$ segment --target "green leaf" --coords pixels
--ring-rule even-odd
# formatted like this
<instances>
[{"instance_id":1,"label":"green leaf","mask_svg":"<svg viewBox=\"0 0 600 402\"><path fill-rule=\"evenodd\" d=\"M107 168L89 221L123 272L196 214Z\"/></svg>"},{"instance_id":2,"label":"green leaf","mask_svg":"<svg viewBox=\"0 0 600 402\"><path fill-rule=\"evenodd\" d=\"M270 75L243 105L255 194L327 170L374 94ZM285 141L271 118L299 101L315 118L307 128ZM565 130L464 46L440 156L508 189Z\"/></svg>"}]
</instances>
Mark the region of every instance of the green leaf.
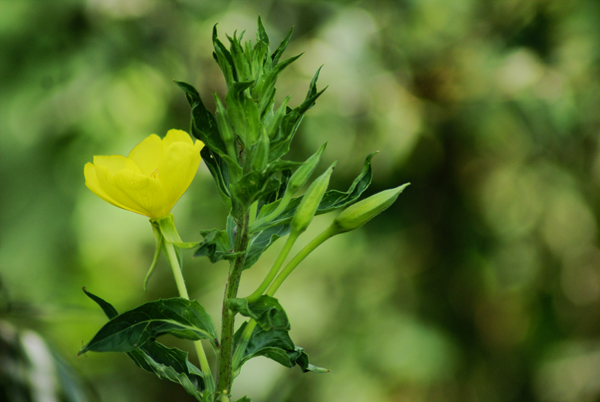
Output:
<instances>
[{"instance_id":1,"label":"green leaf","mask_svg":"<svg viewBox=\"0 0 600 402\"><path fill-rule=\"evenodd\" d=\"M297 365L305 372L324 373L330 371L310 364L308 356L301 347L296 347L288 334L288 330L278 330L280 329L266 331L260 326L256 326L248 342L242 359L238 366L233 368L237 373L244 363L253 358L263 356L275 361L285 367L292 368ZM237 346L247 323L243 323L234 336L234 340Z\"/></svg>"},{"instance_id":2,"label":"green leaf","mask_svg":"<svg viewBox=\"0 0 600 402\"><path fill-rule=\"evenodd\" d=\"M245 261L244 266L244 270L253 266L254 264L267 249L278 239L285 236L290 232L290 228L289 224L274 226L262 231L254 236L251 241Z\"/></svg>"},{"instance_id":3,"label":"green leaf","mask_svg":"<svg viewBox=\"0 0 600 402\"><path fill-rule=\"evenodd\" d=\"M188 357L188 353L175 348L169 348L157 342L148 342L143 346L126 354L141 368L149 372L156 374L159 378L169 380L181 384L188 393L201 401L200 391L204 389L203 374L198 368L189 362ZM109 319L118 316L118 312L112 305L83 288L84 293L100 306Z\"/></svg>"},{"instance_id":4,"label":"green leaf","mask_svg":"<svg viewBox=\"0 0 600 402\"><path fill-rule=\"evenodd\" d=\"M286 114L281 124L279 131L272 140L271 145L271 149L270 160L278 159L289 151L290 144L299 126L306 111L313 107L317 99L327 88L317 92L316 84L319 74L321 68L319 68L315 74L311 82L305 99L300 106L293 109L288 109Z\"/></svg>"},{"instance_id":5,"label":"green leaf","mask_svg":"<svg viewBox=\"0 0 600 402\"><path fill-rule=\"evenodd\" d=\"M280 58L283 53L287 47L293 33L293 27L292 27L286 36L282 41L271 57L274 65L278 64Z\"/></svg>"},{"instance_id":6,"label":"green leaf","mask_svg":"<svg viewBox=\"0 0 600 402\"><path fill-rule=\"evenodd\" d=\"M233 59L230 53L223 44L217 37L217 28L216 24L213 28L213 34L212 38L215 51L214 50L213 56L222 70L228 88L230 88L237 79L237 74L234 65Z\"/></svg>"},{"instance_id":7,"label":"green leaf","mask_svg":"<svg viewBox=\"0 0 600 402\"><path fill-rule=\"evenodd\" d=\"M245 396L241 398L236 401L237 402L251 402L251 399L246 396Z\"/></svg>"},{"instance_id":8,"label":"green leaf","mask_svg":"<svg viewBox=\"0 0 600 402\"><path fill-rule=\"evenodd\" d=\"M232 208L231 197L229 189L229 167L220 156L212 151L208 147L204 147L201 151L201 156L216 183L219 194L221 198L229 210Z\"/></svg>"},{"instance_id":9,"label":"green leaf","mask_svg":"<svg viewBox=\"0 0 600 402\"><path fill-rule=\"evenodd\" d=\"M221 154L226 155L227 152L224 144L219 134L217 122L215 118L209 110L205 106L197 90L192 86L184 82L174 81L185 93L189 104L191 108L192 120L192 134L212 150Z\"/></svg>"},{"instance_id":10,"label":"green leaf","mask_svg":"<svg viewBox=\"0 0 600 402\"><path fill-rule=\"evenodd\" d=\"M169 334L183 339L198 340L203 338L207 339L214 345L218 345L216 330L210 316L198 302L185 299L180 297L149 302L115 317L102 327L89 343L80 350L79 355L89 351L106 352L130 352L140 347L162 335Z\"/></svg>"},{"instance_id":11,"label":"green leaf","mask_svg":"<svg viewBox=\"0 0 600 402\"><path fill-rule=\"evenodd\" d=\"M216 229L201 231L199 232L204 237L203 241L199 243L199 245L194 254L195 257L202 256L207 256L212 263L216 263L222 259L229 260L236 258L241 253L232 253L233 247L231 246L227 232Z\"/></svg>"},{"instance_id":12,"label":"green leaf","mask_svg":"<svg viewBox=\"0 0 600 402\"><path fill-rule=\"evenodd\" d=\"M236 298L227 300L227 307L232 311L254 319L260 327L267 331L276 330L282 330L289 331L291 327L285 311L276 298L269 296L263 295L255 301L250 303L245 299Z\"/></svg>"}]
</instances>

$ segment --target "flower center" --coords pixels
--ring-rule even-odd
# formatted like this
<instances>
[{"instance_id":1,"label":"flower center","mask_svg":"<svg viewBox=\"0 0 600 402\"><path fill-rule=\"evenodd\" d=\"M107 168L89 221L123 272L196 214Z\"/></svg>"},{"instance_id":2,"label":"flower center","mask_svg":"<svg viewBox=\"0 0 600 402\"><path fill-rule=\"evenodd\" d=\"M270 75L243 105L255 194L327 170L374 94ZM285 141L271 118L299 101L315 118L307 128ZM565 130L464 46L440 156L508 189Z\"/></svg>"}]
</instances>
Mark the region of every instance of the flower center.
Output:
<instances>
[{"instance_id":1,"label":"flower center","mask_svg":"<svg viewBox=\"0 0 600 402\"><path fill-rule=\"evenodd\" d=\"M159 174L158 168L156 169L151 173L150 177L154 178L158 178Z\"/></svg>"}]
</instances>

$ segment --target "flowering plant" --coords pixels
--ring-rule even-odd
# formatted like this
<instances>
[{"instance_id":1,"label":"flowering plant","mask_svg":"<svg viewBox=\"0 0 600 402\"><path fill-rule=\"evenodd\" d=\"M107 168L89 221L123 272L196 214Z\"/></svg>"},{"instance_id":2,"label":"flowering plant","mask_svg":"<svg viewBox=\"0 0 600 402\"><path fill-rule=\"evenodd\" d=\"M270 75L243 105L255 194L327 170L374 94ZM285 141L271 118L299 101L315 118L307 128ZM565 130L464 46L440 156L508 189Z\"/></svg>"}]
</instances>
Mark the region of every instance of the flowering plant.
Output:
<instances>
[{"instance_id":1,"label":"flowering plant","mask_svg":"<svg viewBox=\"0 0 600 402\"><path fill-rule=\"evenodd\" d=\"M259 17L256 43L241 43L242 37L229 37L229 50L213 32L214 56L224 75L227 86L226 107L216 95L216 114L207 110L196 89L184 82L176 82L184 92L191 107L191 134L198 139L194 142L184 131L170 130L164 139L151 135L134 148L128 156L98 156L84 167L86 186L101 198L114 205L149 217L156 240L156 252L145 285L161 253L165 255L172 268L180 296L149 302L121 314L109 303L84 289L85 293L102 308L109 320L79 352L124 352L140 367L164 379L179 383L199 401L230 401L233 381L246 361L262 355L286 367L298 366L305 372L323 373L329 371L310 364L307 353L289 337L290 323L284 309L274 296L280 286L307 255L329 238L360 227L392 204L408 183L357 201L370 184L372 176L371 161L374 153L366 157L362 170L347 191L327 190L335 162L311 183L303 195L297 194L309 181L325 149L325 144L305 162L282 161L303 117L323 92L317 90L318 70L311 82L305 100L295 108L288 107L289 97L278 107L274 106L275 84L280 73L299 56L279 61L291 37L291 31L273 53L269 53L269 38ZM171 209L191 183L202 158L208 167L229 214L224 229L201 230L202 242L182 243L175 227ZM229 270L222 307L220 335L211 317L197 301L189 299L181 269L181 253L183 249L194 249L194 256L206 256L213 262L229 260ZM257 289L243 299L237 295L243 271L252 267L266 249L286 235L286 240L273 266ZM328 228L310 242L285 264L295 242L306 230L314 216L345 208ZM200 369L191 363L186 352L163 345L155 340L166 334L193 341L200 363ZM201 341L205 340L211 347L217 358L214 376ZM247 320L235 329L235 319L238 314ZM242 397L238 402L250 401L249 397Z\"/></svg>"}]
</instances>

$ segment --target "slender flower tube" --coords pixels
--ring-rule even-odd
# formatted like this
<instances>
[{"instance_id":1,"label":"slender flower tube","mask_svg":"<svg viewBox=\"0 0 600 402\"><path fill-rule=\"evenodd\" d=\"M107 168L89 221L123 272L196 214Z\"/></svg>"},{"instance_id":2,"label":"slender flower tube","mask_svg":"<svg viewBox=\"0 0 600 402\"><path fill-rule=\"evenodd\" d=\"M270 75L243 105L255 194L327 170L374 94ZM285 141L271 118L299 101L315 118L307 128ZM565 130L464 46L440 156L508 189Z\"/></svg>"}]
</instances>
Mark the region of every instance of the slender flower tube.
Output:
<instances>
[{"instance_id":1,"label":"slender flower tube","mask_svg":"<svg viewBox=\"0 0 600 402\"><path fill-rule=\"evenodd\" d=\"M163 139L153 134L134 147L127 157L119 155L105 156L94 156L94 162L85 164L84 173L87 187L102 199L118 207L155 219L168 215L175 204L191 184L201 161L200 152L204 145L199 139L194 142L187 133L181 130L171 129Z\"/></svg>"}]
</instances>

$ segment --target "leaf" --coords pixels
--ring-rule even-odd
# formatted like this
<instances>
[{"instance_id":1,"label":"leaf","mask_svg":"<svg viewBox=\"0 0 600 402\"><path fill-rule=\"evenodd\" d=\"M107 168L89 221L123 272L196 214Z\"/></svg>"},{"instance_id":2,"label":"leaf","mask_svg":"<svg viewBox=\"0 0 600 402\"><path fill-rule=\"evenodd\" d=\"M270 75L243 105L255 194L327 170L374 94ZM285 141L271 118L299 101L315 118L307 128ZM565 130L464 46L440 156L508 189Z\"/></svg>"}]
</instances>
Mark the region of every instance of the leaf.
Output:
<instances>
[{"instance_id":1,"label":"leaf","mask_svg":"<svg viewBox=\"0 0 600 402\"><path fill-rule=\"evenodd\" d=\"M214 345L218 345L216 330L210 316L198 302L177 297L173 298L149 302L115 317L102 327L89 343L80 350L79 355L89 351L106 352L130 352L140 347L162 335L170 334L179 338L192 340L207 339Z\"/></svg>"},{"instance_id":2,"label":"leaf","mask_svg":"<svg viewBox=\"0 0 600 402\"><path fill-rule=\"evenodd\" d=\"M232 57L230 53L223 44L217 37L217 30L216 25L213 28L213 33L212 38L215 51L214 50L213 56L217 62L221 69L225 78L228 89L237 79L237 75Z\"/></svg>"},{"instance_id":3,"label":"leaf","mask_svg":"<svg viewBox=\"0 0 600 402\"><path fill-rule=\"evenodd\" d=\"M205 106L197 90L191 85L184 82L174 81L185 93L189 104L191 108L192 120L192 134L212 150L226 155L226 149L224 144L220 137L216 120L212 114Z\"/></svg>"},{"instance_id":4,"label":"leaf","mask_svg":"<svg viewBox=\"0 0 600 402\"><path fill-rule=\"evenodd\" d=\"M252 238L244 264L244 270L253 266L254 264L267 249L278 239L285 236L290 232L290 228L289 224L283 224L285 225L274 226L260 232Z\"/></svg>"},{"instance_id":5,"label":"leaf","mask_svg":"<svg viewBox=\"0 0 600 402\"><path fill-rule=\"evenodd\" d=\"M207 256L212 263L216 263L222 259L229 260L236 258L241 253L232 253L233 248L230 244L227 232L216 229L209 230L201 231L200 234L204 237L203 241L199 243L199 245L194 254L195 257L202 256Z\"/></svg>"},{"instance_id":6,"label":"leaf","mask_svg":"<svg viewBox=\"0 0 600 402\"><path fill-rule=\"evenodd\" d=\"M189 362L188 357L188 353L175 348L169 348L157 342L148 342L144 346L126 353L140 368L155 374L160 378L169 380L181 384L188 393L201 401L201 396L199 392L204 389L203 374L198 368ZM112 305L83 288L84 293L98 304L110 320L118 315L118 312Z\"/></svg>"},{"instance_id":7,"label":"leaf","mask_svg":"<svg viewBox=\"0 0 600 402\"><path fill-rule=\"evenodd\" d=\"M270 160L275 160L286 154L289 150L290 144L299 126L306 111L313 107L317 99L327 88L317 92L316 84L319 74L321 68L319 68L315 74L311 82L305 99L300 106L293 109L289 109L282 121L279 132L276 134L271 143L271 149Z\"/></svg>"},{"instance_id":8,"label":"leaf","mask_svg":"<svg viewBox=\"0 0 600 402\"><path fill-rule=\"evenodd\" d=\"M237 402L251 402L251 399L246 396L245 396L241 398L236 401Z\"/></svg>"},{"instance_id":9,"label":"leaf","mask_svg":"<svg viewBox=\"0 0 600 402\"><path fill-rule=\"evenodd\" d=\"M234 312L238 312L243 315L254 319L260 327L267 331L274 330L282 330L289 331L291 327L285 311L276 298L269 296L263 295L255 301L250 303L245 299L236 298L227 300L227 305L230 310Z\"/></svg>"},{"instance_id":10,"label":"leaf","mask_svg":"<svg viewBox=\"0 0 600 402\"><path fill-rule=\"evenodd\" d=\"M244 363L253 358L263 356L275 361L288 368L292 368L297 365L305 372L324 373L330 371L310 364L308 356L303 349L294 345L286 330L274 330L266 331L260 326L256 326L249 340L244 352L243 357L238 366L233 368L236 372L240 370ZM234 336L235 342L238 346L242 334L247 324L243 323Z\"/></svg>"},{"instance_id":11,"label":"leaf","mask_svg":"<svg viewBox=\"0 0 600 402\"><path fill-rule=\"evenodd\" d=\"M230 211L232 207L231 198L229 188L229 168L228 166L219 155L210 150L208 147L204 147L201 151L202 158L214 179L221 198Z\"/></svg>"}]
</instances>

